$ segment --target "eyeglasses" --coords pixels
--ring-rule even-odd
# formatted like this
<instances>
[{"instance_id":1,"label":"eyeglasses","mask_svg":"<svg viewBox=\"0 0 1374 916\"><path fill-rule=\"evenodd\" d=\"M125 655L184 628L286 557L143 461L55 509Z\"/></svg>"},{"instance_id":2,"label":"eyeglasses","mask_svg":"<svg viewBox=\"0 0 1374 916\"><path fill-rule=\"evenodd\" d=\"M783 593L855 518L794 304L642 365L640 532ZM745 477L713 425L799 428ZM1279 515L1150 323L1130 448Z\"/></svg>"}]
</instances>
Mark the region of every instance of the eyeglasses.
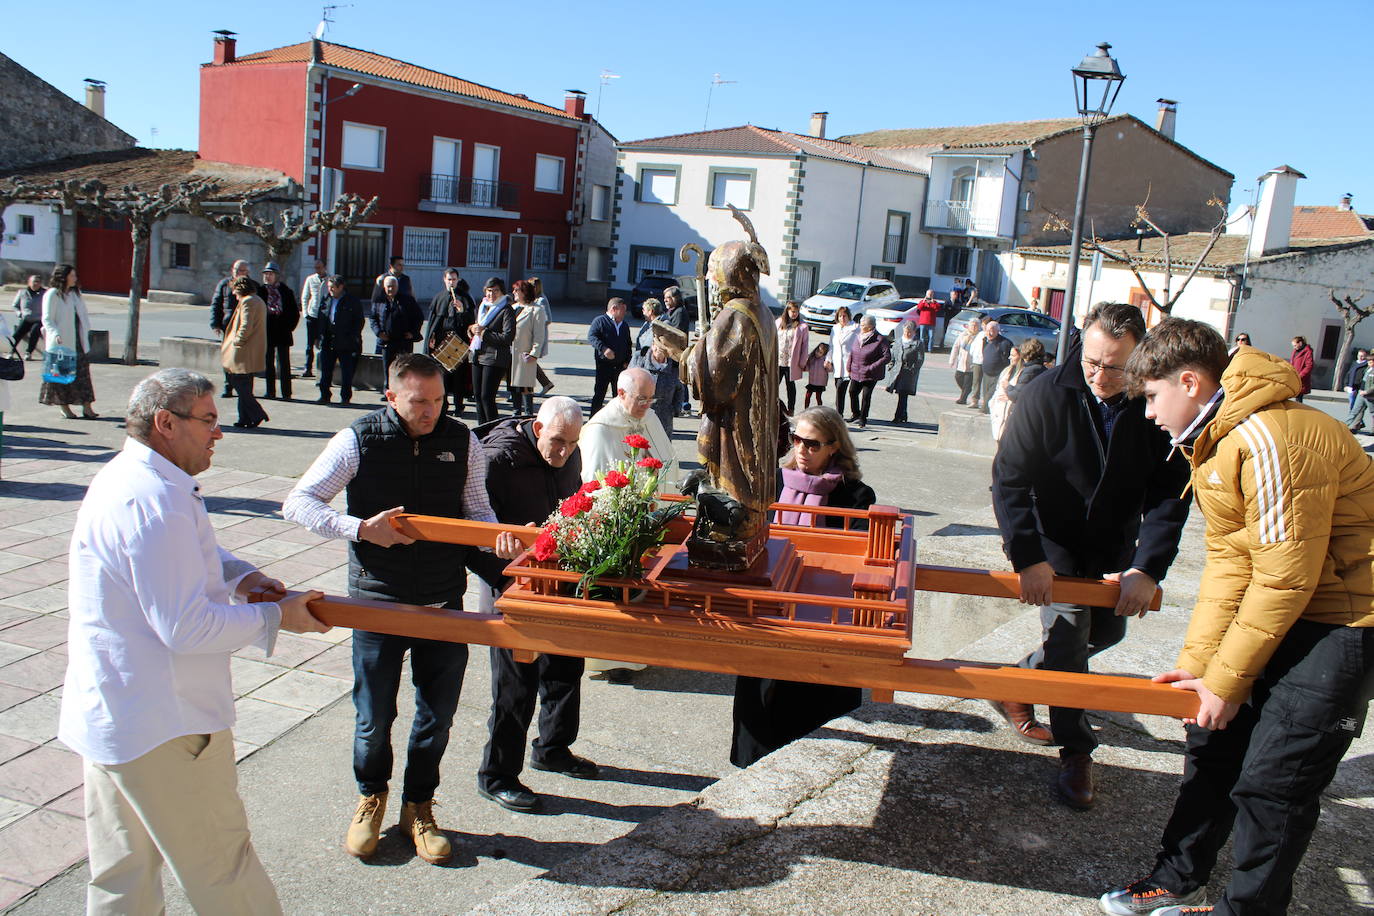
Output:
<instances>
[{"instance_id":1,"label":"eyeglasses","mask_svg":"<svg viewBox=\"0 0 1374 916\"><path fill-rule=\"evenodd\" d=\"M803 437L793 433L790 438L792 443L796 448L808 451L817 451L825 447L833 444L833 440L823 442L813 439Z\"/></svg>"},{"instance_id":2,"label":"eyeglasses","mask_svg":"<svg viewBox=\"0 0 1374 916\"><path fill-rule=\"evenodd\" d=\"M1086 358L1082 358L1081 362L1084 369L1085 375L1092 375L1099 372L1110 375L1119 375L1126 372L1125 367L1116 366L1102 363L1098 361Z\"/></svg>"},{"instance_id":3,"label":"eyeglasses","mask_svg":"<svg viewBox=\"0 0 1374 916\"><path fill-rule=\"evenodd\" d=\"M1237 344L1243 344L1248 345L1252 342L1248 336L1239 336L1235 339Z\"/></svg>"},{"instance_id":4,"label":"eyeglasses","mask_svg":"<svg viewBox=\"0 0 1374 916\"><path fill-rule=\"evenodd\" d=\"M218 428L220 424L218 416L206 418L187 413L183 413L169 409L168 412L184 419L195 420L205 424L208 428L213 429Z\"/></svg>"},{"instance_id":5,"label":"eyeglasses","mask_svg":"<svg viewBox=\"0 0 1374 916\"><path fill-rule=\"evenodd\" d=\"M657 403L658 399L654 397L632 397L629 399L633 404L640 405L652 406Z\"/></svg>"}]
</instances>

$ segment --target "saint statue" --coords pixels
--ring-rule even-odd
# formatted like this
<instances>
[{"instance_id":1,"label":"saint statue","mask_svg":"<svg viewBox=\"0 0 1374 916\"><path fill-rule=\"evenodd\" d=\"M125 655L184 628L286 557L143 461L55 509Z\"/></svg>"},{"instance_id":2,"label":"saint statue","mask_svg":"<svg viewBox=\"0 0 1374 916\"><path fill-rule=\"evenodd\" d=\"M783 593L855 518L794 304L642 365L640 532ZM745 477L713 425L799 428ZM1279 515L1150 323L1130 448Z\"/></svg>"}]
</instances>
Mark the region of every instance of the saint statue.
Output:
<instances>
[{"instance_id":1,"label":"saint statue","mask_svg":"<svg viewBox=\"0 0 1374 916\"><path fill-rule=\"evenodd\" d=\"M759 293L759 275L769 273L768 259L748 218L733 206L729 209L747 232L749 241L730 241L712 250L707 269L714 286L710 325L689 355L691 383L702 404L702 419L697 444L707 477L699 485L697 522L687 542L689 561L692 566L734 571L747 570L766 548L768 535L768 508L776 496L777 442L779 417L776 324Z\"/></svg>"}]
</instances>

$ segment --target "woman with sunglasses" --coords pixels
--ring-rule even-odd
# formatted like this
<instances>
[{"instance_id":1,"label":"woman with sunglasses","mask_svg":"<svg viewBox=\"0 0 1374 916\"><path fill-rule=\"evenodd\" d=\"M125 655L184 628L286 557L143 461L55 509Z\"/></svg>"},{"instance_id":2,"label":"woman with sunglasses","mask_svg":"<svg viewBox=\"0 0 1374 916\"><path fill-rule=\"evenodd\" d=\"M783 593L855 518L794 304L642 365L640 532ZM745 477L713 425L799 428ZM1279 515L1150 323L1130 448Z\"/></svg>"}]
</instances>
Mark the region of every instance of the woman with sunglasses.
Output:
<instances>
[{"instance_id":1,"label":"woman with sunglasses","mask_svg":"<svg viewBox=\"0 0 1374 916\"><path fill-rule=\"evenodd\" d=\"M791 450L781 462L781 493L777 502L797 505L797 510L779 510L774 524L840 528L845 520L804 511L807 506L866 509L876 502L876 494L862 479L855 448L842 416L832 407L820 406L804 409L796 418ZM858 688L739 676L735 686L731 762L745 768L768 754L860 706L863 692ZM865 527L861 522L850 527Z\"/></svg>"}]
</instances>

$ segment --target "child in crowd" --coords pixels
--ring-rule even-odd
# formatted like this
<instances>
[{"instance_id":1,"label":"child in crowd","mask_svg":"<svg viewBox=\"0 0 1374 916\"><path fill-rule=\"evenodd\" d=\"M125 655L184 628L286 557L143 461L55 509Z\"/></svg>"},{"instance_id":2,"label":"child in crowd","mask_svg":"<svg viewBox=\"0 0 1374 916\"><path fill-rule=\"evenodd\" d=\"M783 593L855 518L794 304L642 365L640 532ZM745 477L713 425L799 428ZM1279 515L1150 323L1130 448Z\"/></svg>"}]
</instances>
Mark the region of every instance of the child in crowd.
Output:
<instances>
[{"instance_id":1,"label":"child in crowd","mask_svg":"<svg viewBox=\"0 0 1374 916\"><path fill-rule=\"evenodd\" d=\"M814 394L816 406L823 406L823 396L829 381L829 372L825 366L829 351L829 346L828 342L821 342L809 354L806 365L807 371L807 382L804 403L804 407L812 407L812 398Z\"/></svg>"}]
</instances>

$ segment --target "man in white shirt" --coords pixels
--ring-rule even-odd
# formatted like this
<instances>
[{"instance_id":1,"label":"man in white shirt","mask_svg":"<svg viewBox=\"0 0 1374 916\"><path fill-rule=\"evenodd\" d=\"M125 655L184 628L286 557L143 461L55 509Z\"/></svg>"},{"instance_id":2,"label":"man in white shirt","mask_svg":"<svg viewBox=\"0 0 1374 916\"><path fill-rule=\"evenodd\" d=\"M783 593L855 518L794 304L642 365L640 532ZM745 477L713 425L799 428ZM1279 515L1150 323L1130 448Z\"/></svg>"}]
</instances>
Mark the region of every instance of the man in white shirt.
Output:
<instances>
[{"instance_id":1,"label":"man in white shirt","mask_svg":"<svg viewBox=\"0 0 1374 916\"><path fill-rule=\"evenodd\" d=\"M621 372L617 379L616 397L610 401L587 422L580 440L582 455L582 477L585 482L614 467L615 462L629 459L630 449L624 440L626 436L637 433L650 441L650 454L664 463L659 479L664 486L670 486L677 476L677 463L670 438L659 419L651 410L655 400L655 383L653 377L643 368L630 368Z\"/></svg>"},{"instance_id":2,"label":"man in white shirt","mask_svg":"<svg viewBox=\"0 0 1374 916\"><path fill-rule=\"evenodd\" d=\"M198 913L281 913L276 894L252 846L245 811L237 793L233 741L234 701L230 676L230 653L251 644L271 655L278 631L323 632L329 628L312 617L306 603L323 595L317 591L288 595L283 586L218 546L194 476L208 468L221 431L211 381L189 370L168 368L140 381L130 400L124 449L93 479L78 515L69 555L69 663L62 699L59 738L85 758L85 804L91 875L87 893L88 914L162 912L162 864L166 861Z\"/></svg>"},{"instance_id":3,"label":"man in white shirt","mask_svg":"<svg viewBox=\"0 0 1374 916\"><path fill-rule=\"evenodd\" d=\"M316 259L314 263L314 272L306 278L302 287L300 299L300 306L306 322L306 348L305 367L302 378L310 378L314 376L313 370L315 350L319 336L318 320L321 306L325 299L327 290L325 283L327 277L326 266L324 260Z\"/></svg>"}]
</instances>

